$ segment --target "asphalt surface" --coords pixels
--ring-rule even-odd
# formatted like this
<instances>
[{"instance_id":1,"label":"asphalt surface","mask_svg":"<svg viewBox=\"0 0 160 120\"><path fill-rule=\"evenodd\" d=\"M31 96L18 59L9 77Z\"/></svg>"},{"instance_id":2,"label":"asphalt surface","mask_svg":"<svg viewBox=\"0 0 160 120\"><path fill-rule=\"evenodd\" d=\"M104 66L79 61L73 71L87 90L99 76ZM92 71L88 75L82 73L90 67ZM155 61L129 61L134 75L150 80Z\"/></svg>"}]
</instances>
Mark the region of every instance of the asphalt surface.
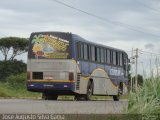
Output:
<instances>
[{"instance_id":1,"label":"asphalt surface","mask_svg":"<svg viewBox=\"0 0 160 120\"><path fill-rule=\"evenodd\" d=\"M128 105L128 101L127 100L121 101L114 101L110 100L100 101L49 101L41 100L23 99L0 99L0 113L3 114L19 113L26 114L31 114L29 113L36 114L58 114L123 114L126 109Z\"/></svg>"}]
</instances>

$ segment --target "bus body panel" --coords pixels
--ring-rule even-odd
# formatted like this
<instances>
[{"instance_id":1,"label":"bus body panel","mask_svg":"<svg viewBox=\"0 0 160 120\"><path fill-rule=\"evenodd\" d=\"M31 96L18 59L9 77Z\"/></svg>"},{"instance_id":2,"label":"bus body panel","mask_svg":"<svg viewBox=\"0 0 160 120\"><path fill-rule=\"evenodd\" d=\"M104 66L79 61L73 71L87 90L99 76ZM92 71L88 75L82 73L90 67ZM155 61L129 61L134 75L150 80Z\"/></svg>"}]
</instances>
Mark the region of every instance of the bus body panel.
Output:
<instances>
[{"instance_id":1,"label":"bus body panel","mask_svg":"<svg viewBox=\"0 0 160 120\"><path fill-rule=\"evenodd\" d=\"M103 94L104 95L113 95L117 94L118 91L117 86L114 85L110 79L108 75L103 69L99 68L93 71L95 72L91 73L93 74L91 75L96 77L93 77L94 85L94 90L93 94L99 95Z\"/></svg>"},{"instance_id":2,"label":"bus body panel","mask_svg":"<svg viewBox=\"0 0 160 120\"><path fill-rule=\"evenodd\" d=\"M28 85L27 83L28 90L35 91L55 90L70 90L73 92L75 92L76 78L76 73L80 71L79 70L75 62L76 61L70 60L64 60L42 59L29 59L27 62L27 70L31 75L32 76L28 81ZM74 81L69 81L69 72L72 72L74 75ZM44 75L40 78L39 79L40 74L39 76L33 75L38 73L42 73Z\"/></svg>"}]
</instances>

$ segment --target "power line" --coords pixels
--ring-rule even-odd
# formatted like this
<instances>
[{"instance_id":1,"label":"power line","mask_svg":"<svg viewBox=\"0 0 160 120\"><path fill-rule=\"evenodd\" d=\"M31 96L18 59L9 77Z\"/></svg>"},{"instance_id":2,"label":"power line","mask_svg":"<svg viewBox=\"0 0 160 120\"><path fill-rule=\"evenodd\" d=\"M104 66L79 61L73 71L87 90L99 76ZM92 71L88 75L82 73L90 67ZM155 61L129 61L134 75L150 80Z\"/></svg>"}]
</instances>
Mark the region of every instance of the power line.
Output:
<instances>
[{"instance_id":1,"label":"power line","mask_svg":"<svg viewBox=\"0 0 160 120\"><path fill-rule=\"evenodd\" d=\"M142 50L140 50L138 51L142 54L148 54L158 56L160 56L160 53L151 52Z\"/></svg>"},{"instance_id":2,"label":"power line","mask_svg":"<svg viewBox=\"0 0 160 120\"><path fill-rule=\"evenodd\" d=\"M83 10L70 5L60 1L56 0L50 0L53 1L62 5L70 8L83 13L96 18L98 19L106 22L106 21L115 25L118 25L125 28L129 29L133 31L139 32L152 35L153 36L160 37L159 35L149 32L141 30L140 29L144 29L143 28L136 26L131 25L122 23L121 22L113 21L110 20L106 18L101 17L95 14L88 12L87 12ZM137 29L138 27L139 29Z\"/></svg>"},{"instance_id":3,"label":"power line","mask_svg":"<svg viewBox=\"0 0 160 120\"><path fill-rule=\"evenodd\" d=\"M149 6L138 0L133 0L138 3L139 3L145 7L154 11L159 12L160 12L160 10L154 8Z\"/></svg>"}]
</instances>

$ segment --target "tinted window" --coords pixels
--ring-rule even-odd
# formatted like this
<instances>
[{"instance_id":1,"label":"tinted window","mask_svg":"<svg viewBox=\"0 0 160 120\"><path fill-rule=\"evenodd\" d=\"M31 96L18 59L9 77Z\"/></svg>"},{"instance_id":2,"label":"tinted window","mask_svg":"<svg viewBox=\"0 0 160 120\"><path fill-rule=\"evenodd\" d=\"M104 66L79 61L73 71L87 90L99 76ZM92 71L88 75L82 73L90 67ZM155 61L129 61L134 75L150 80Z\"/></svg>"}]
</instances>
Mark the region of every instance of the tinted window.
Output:
<instances>
[{"instance_id":1,"label":"tinted window","mask_svg":"<svg viewBox=\"0 0 160 120\"><path fill-rule=\"evenodd\" d=\"M104 48L103 50L101 47L100 52L101 63L104 63Z\"/></svg>"},{"instance_id":2,"label":"tinted window","mask_svg":"<svg viewBox=\"0 0 160 120\"><path fill-rule=\"evenodd\" d=\"M32 78L35 79L43 79L43 72L33 72L32 74Z\"/></svg>"},{"instance_id":3,"label":"tinted window","mask_svg":"<svg viewBox=\"0 0 160 120\"><path fill-rule=\"evenodd\" d=\"M84 57L83 44L81 44L80 47L80 54L82 60Z\"/></svg>"},{"instance_id":4,"label":"tinted window","mask_svg":"<svg viewBox=\"0 0 160 120\"><path fill-rule=\"evenodd\" d=\"M123 60L122 53L120 53L120 66L123 66Z\"/></svg>"},{"instance_id":5,"label":"tinted window","mask_svg":"<svg viewBox=\"0 0 160 120\"><path fill-rule=\"evenodd\" d=\"M91 60L91 46L89 45L87 45L88 56L88 60Z\"/></svg>"},{"instance_id":6,"label":"tinted window","mask_svg":"<svg viewBox=\"0 0 160 120\"><path fill-rule=\"evenodd\" d=\"M77 56L80 60L81 56L81 46L79 42L77 45Z\"/></svg>"},{"instance_id":7,"label":"tinted window","mask_svg":"<svg viewBox=\"0 0 160 120\"><path fill-rule=\"evenodd\" d=\"M96 47L95 56L97 62L100 62L100 49Z\"/></svg>"},{"instance_id":8,"label":"tinted window","mask_svg":"<svg viewBox=\"0 0 160 120\"><path fill-rule=\"evenodd\" d=\"M91 46L91 60L94 61L95 61L95 46Z\"/></svg>"},{"instance_id":9,"label":"tinted window","mask_svg":"<svg viewBox=\"0 0 160 120\"><path fill-rule=\"evenodd\" d=\"M116 65L117 65L121 64L119 62L119 54L120 53L116 52Z\"/></svg>"},{"instance_id":10,"label":"tinted window","mask_svg":"<svg viewBox=\"0 0 160 120\"><path fill-rule=\"evenodd\" d=\"M107 63L110 64L111 62L111 57L110 50L107 50Z\"/></svg>"},{"instance_id":11,"label":"tinted window","mask_svg":"<svg viewBox=\"0 0 160 120\"><path fill-rule=\"evenodd\" d=\"M86 44L84 44L84 60L88 60L88 45Z\"/></svg>"},{"instance_id":12,"label":"tinted window","mask_svg":"<svg viewBox=\"0 0 160 120\"><path fill-rule=\"evenodd\" d=\"M31 34L29 45L28 57L31 58L36 59L40 58L41 59L69 59L71 58L70 51L71 38L71 34L66 33L54 32L44 32L40 33L35 33Z\"/></svg>"},{"instance_id":13,"label":"tinted window","mask_svg":"<svg viewBox=\"0 0 160 120\"><path fill-rule=\"evenodd\" d=\"M116 65L116 53L117 52L113 51L112 62L113 60L113 65Z\"/></svg>"},{"instance_id":14,"label":"tinted window","mask_svg":"<svg viewBox=\"0 0 160 120\"><path fill-rule=\"evenodd\" d=\"M106 60L107 56L107 52L108 51L104 50L104 62L107 63L107 58Z\"/></svg>"}]
</instances>

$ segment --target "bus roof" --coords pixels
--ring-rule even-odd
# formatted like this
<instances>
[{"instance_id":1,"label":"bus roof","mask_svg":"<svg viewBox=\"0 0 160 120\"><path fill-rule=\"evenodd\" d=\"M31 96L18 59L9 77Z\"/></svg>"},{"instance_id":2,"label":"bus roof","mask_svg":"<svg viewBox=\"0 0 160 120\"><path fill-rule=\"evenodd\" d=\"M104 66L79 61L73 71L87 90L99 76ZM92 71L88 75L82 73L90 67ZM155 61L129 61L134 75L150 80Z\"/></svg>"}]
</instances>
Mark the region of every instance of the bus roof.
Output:
<instances>
[{"instance_id":1,"label":"bus roof","mask_svg":"<svg viewBox=\"0 0 160 120\"><path fill-rule=\"evenodd\" d=\"M72 34L72 38L77 41L82 42L83 42L97 46L110 49L123 52L126 53L124 50L119 49L112 47L104 45L97 43L89 41L76 34Z\"/></svg>"}]
</instances>

